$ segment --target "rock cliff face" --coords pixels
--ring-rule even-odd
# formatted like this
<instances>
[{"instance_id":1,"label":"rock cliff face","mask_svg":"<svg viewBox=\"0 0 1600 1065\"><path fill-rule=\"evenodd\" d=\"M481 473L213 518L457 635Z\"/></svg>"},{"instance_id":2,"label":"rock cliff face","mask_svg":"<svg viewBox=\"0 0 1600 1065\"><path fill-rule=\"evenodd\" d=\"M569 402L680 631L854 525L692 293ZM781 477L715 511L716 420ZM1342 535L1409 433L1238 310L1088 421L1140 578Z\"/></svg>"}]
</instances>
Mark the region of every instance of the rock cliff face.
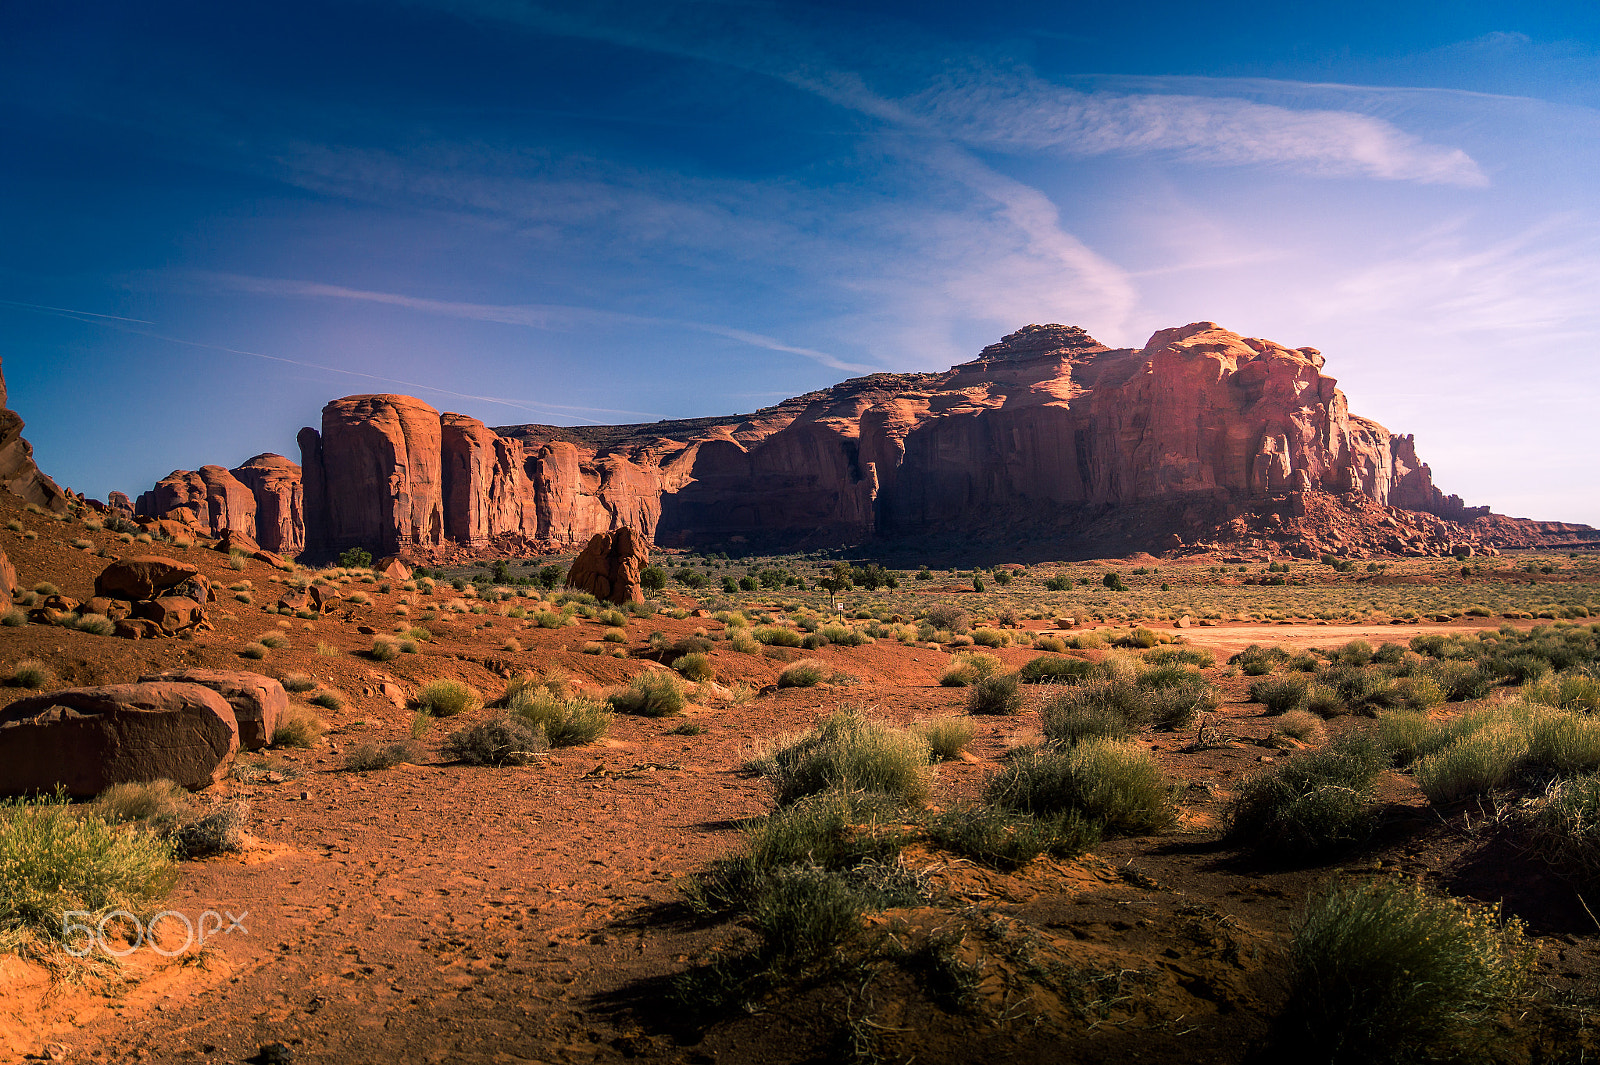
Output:
<instances>
[{"instance_id":1,"label":"rock cliff face","mask_svg":"<svg viewBox=\"0 0 1600 1065\"><path fill-rule=\"evenodd\" d=\"M34 461L32 446L21 435L25 422L7 406L8 397L3 375L0 373L0 486L28 502L58 513L65 511L69 507L68 495L52 480L38 469Z\"/></svg>"},{"instance_id":2,"label":"rock cliff face","mask_svg":"<svg viewBox=\"0 0 1600 1065\"><path fill-rule=\"evenodd\" d=\"M265 453L255 456L231 471L232 475L249 488L254 495L256 507L254 539L265 550L289 557L297 555L303 550L305 530L302 473L301 467L280 455Z\"/></svg>"},{"instance_id":3,"label":"rock cliff face","mask_svg":"<svg viewBox=\"0 0 1600 1065\"><path fill-rule=\"evenodd\" d=\"M178 521L195 527L197 532L214 537L231 530L255 537L257 504L253 491L224 467L207 464L197 471L174 471L147 492L141 494L135 505L135 513L140 516Z\"/></svg>"},{"instance_id":4,"label":"rock cliff face","mask_svg":"<svg viewBox=\"0 0 1600 1065\"><path fill-rule=\"evenodd\" d=\"M1358 542L1363 550L1385 550L1382 543L1490 543L1514 535L1507 523L1438 490L1413 441L1352 413L1318 351L1244 337L1203 321L1156 333L1142 349L1109 349L1075 326L1030 325L944 373L868 375L743 416L603 427L512 426L495 429L401 395L351 396L326 405L320 429L302 429L303 505L293 464L276 456L257 457L229 475L218 466L170 477L140 501L141 514L193 510L197 524L219 530L243 513L208 470L249 486L258 516L246 530L270 549L325 559L354 546L382 555L569 548L625 526L661 546L810 547L933 536L1001 538L1023 528L1090 543L1129 541L1170 550L1229 540L1236 520L1247 526L1290 497L1300 498L1284 527L1325 507L1306 498L1338 499L1350 523L1406 511L1431 517Z\"/></svg>"}]
</instances>

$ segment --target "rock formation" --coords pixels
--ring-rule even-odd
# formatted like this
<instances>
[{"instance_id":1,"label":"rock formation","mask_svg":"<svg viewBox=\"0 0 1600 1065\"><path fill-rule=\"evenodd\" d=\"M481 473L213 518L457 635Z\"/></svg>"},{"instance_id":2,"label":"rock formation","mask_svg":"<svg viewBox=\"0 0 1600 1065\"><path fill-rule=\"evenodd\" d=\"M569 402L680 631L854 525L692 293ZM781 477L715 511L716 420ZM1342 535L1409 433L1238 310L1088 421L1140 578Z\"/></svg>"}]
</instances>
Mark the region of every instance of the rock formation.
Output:
<instances>
[{"instance_id":1,"label":"rock formation","mask_svg":"<svg viewBox=\"0 0 1600 1065\"><path fill-rule=\"evenodd\" d=\"M305 526L301 467L281 455L266 453L253 457L231 471L233 476L251 489L255 499L256 513L254 530L241 530L251 534L262 549L279 555L296 556L303 549Z\"/></svg>"},{"instance_id":2,"label":"rock formation","mask_svg":"<svg viewBox=\"0 0 1600 1065\"><path fill-rule=\"evenodd\" d=\"M138 498L134 508L137 515L157 519L180 522L192 526L203 535L215 537L226 531L236 531L255 538L257 506L254 492L224 467L207 464L197 471L174 471Z\"/></svg>"},{"instance_id":3,"label":"rock formation","mask_svg":"<svg viewBox=\"0 0 1600 1065\"><path fill-rule=\"evenodd\" d=\"M70 506L68 495L37 467L34 461L32 446L20 435L25 424L22 419L7 407L8 396L2 372L0 374L0 486L28 502L58 513L64 512Z\"/></svg>"},{"instance_id":4,"label":"rock formation","mask_svg":"<svg viewBox=\"0 0 1600 1065\"><path fill-rule=\"evenodd\" d=\"M630 528L625 526L612 532L596 533L582 552L576 557L566 577L566 586L592 593L597 599L622 604L644 599L641 575L648 562L648 545Z\"/></svg>"},{"instance_id":5,"label":"rock formation","mask_svg":"<svg viewBox=\"0 0 1600 1065\"><path fill-rule=\"evenodd\" d=\"M1440 553L1452 544L1540 542L1533 525L1491 515L1437 489L1411 438L1354 415L1315 348L1289 348L1203 322L1157 332L1142 349L1109 349L1075 326L1030 325L944 373L868 375L743 416L600 427L509 426L497 429L401 395L352 396L326 405L320 429L302 429L303 504L296 519L294 464L264 455L234 472L256 491L256 535L263 545L303 543L308 558L328 559L349 548L419 559L463 553L519 553L570 548L624 527L661 546L794 548L929 538L1047 536L1068 552L1118 546L1177 551L1235 536L1234 519L1253 521L1295 495L1302 513L1327 511L1307 495L1339 500L1349 521L1370 520L1369 505L1407 529L1377 538ZM202 473L164 480L165 518L193 511L195 524L218 530L217 491ZM270 507L261 487L271 478L250 471L268 458L277 486ZM1399 518L1425 514L1446 525Z\"/></svg>"},{"instance_id":6,"label":"rock formation","mask_svg":"<svg viewBox=\"0 0 1600 1065\"><path fill-rule=\"evenodd\" d=\"M169 779L189 789L201 789L221 780L239 747L238 726L231 706L220 694L197 684L160 682L68 689L20 699L0 713L0 795L49 794L59 785L74 797L92 797L114 784Z\"/></svg>"}]
</instances>

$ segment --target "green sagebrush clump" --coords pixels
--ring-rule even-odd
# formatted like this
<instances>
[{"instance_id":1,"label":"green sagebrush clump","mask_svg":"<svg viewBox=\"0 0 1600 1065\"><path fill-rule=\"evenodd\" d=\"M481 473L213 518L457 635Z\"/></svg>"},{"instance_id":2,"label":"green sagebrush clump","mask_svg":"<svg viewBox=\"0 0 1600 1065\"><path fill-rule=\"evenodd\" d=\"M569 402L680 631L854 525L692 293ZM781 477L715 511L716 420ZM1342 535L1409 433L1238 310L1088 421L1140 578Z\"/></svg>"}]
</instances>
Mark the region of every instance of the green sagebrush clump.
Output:
<instances>
[{"instance_id":1,"label":"green sagebrush clump","mask_svg":"<svg viewBox=\"0 0 1600 1065\"><path fill-rule=\"evenodd\" d=\"M1149 671L1135 679L1124 678L1069 685L1052 694L1040 707L1043 729L1048 739L1066 744L1093 736L1122 737L1146 728L1168 730L1188 726L1199 713L1215 709L1221 696L1199 673L1180 665Z\"/></svg>"},{"instance_id":2,"label":"green sagebrush clump","mask_svg":"<svg viewBox=\"0 0 1600 1065\"><path fill-rule=\"evenodd\" d=\"M394 768L403 764L416 764L421 757L420 748L410 740L386 744L362 744L350 749L344 756L343 768L349 771L362 772L379 771Z\"/></svg>"},{"instance_id":3,"label":"green sagebrush clump","mask_svg":"<svg viewBox=\"0 0 1600 1065\"><path fill-rule=\"evenodd\" d=\"M969 689L965 705L966 712L970 715L1015 715L1022 711L1023 701L1017 674L997 674L984 677L973 683Z\"/></svg>"},{"instance_id":4,"label":"green sagebrush clump","mask_svg":"<svg viewBox=\"0 0 1600 1065\"><path fill-rule=\"evenodd\" d=\"M172 842L150 830L117 828L93 810L71 805L63 792L51 797L0 801L0 950L52 954L64 948L81 949L82 940L71 941L62 916L70 910L88 914L81 920L92 927L108 914L122 909L143 920L152 914L154 901L165 895L177 878Z\"/></svg>"},{"instance_id":5,"label":"green sagebrush clump","mask_svg":"<svg viewBox=\"0 0 1600 1065\"><path fill-rule=\"evenodd\" d=\"M1376 823L1377 810L1372 793L1377 775L1388 765L1388 755L1380 744L1366 735L1348 735L1327 748L1297 754L1243 783L1226 812L1227 839L1249 847L1263 859L1292 863L1310 860L1349 849L1368 839Z\"/></svg>"},{"instance_id":6,"label":"green sagebrush clump","mask_svg":"<svg viewBox=\"0 0 1600 1065\"><path fill-rule=\"evenodd\" d=\"M1292 656L1287 649L1280 647L1268 648L1253 644L1228 659L1228 664L1237 665L1246 676L1263 676L1289 661Z\"/></svg>"},{"instance_id":7,"label":"green sagebrush clump","mask_svg":"<svg viewBox=\"0 0 1600 1065\"><path fill-rule=\"evenodd\" d=\"M607 704L616 712L649 717L664 717L682 712L687 703L681 684L676 675L668 672L647 672L634 677L626 687L612 692L607 697Z\"/></svg>"},{"instance_id":8,"label":"green sagebrush clump","mask_svg":"<svg viewBox=\"0 0 1600 1065\"><path fill-rule=\"evenodd\" d=\"M1094 663L1087 660L1063 655L1048 654L1035 657L1025 664L1018 673L1019 680L1024 683L1069 683L1087 680L1103 672Z\"/></svg>"},{"instance_id":9,"label":"green sagebrush clump","mask_svg":"<svg viewBox=\"0 0 1600 1065\"><path fill-rule=\"evenodd\" d=\"M967 718L951 716L912 723L912 727L926 739L930 748L930 758L934 761L948 761L957 757L976 734L976 726Z\"/></svg>"},{"instance_id":10,"label":"green sagebrush clump","mask_svg":"<svg viewBox=\"0 0 1600 1065\"><path fill-rule=\"evenodd\" d=\"M999 658L986 652L958 652L953 657L950 665L939 678L941 685L949 687L964 687L1000 672L1003 666Z\"/></svg>"},{"instance_id":11,"label":"green sagebrush clump","mask_svg":"<svg viewBox=\"0 0 1600 1065\"><path fill-rule=\"evenodd\" d=\"M1600 775L1589 774L1553 782L1522 820L1534 853L1555 869L1571 877L1586 889L1600 885Z\"/></svg>"},{"instance_id":12,"label":"green sagebrush clump","mask_svg":"<svg viewBox=\"0 0 1600 1065\"><path fill-rule=\"evenodd\" d=\"M475 688L463 682L450 679L438 679L423 685L418 691L414 700L417 707L434 717L450 717L481 708L482 698Z\"/></svg>"},{"instance_id":13,"label":"green sagebrush clump","mask_svg":"<svg viewBox=\"0 0 1600 1065\"><path fill-rule=\"evenodd\" d=\"M1171 791L1149 753L1131 744L1109 739L1088 739L1070 746L1051 745L1017 751L1007 765L987 781L984 797L992 805L1049 819L1072 813L1097 830L1112 835L1145 835L1170 827L1176 816Z\"/></svg>"},{"instance_id":14,"label":"green sagebrush clump","mask_svg":"<svg viewBox=\"0 0 1600 1065\"><path fill-rule=\"evenodd\" d=\"M1417 759L1413 770L1418 784L1431 803L1447 804L1560 774L1592 772L1600 768L1600 719L1593 715L1522 703L1464 714L1453 721L1432 724L1421 743L1429 749Z\"/></svg>"},{"instance_id":15,"label":"green sagebrush clump","mask_svg":"<svg viewBox=\"0 0 1600 1065\"><path fill-rule=\"evenodd\" d=\"M580 697L564 697L545 687L525 687L512 694L508 704L509 716L531 727L540 729L553 749L592 743L605 735L613 719L613 713L602 704Z\"/></svg>"},{"instance_id":16,"label":"green sagebrush clump","mask_svg":"<svg viewBox=\"0 0 1600 1065\"><path fill-rule=\"evenodd\" d=\"M841 707L808 733L772 753L762 767L781 806L813 794L832 790L859 791L886 794L909 806L925 803L932 784L931 755L929 740L916 729L898 729L856 707Z\"/></svg>"},{"instance_id":17,"label":"green sagebrush clump","mask_svg":"<svg viewBox=\"0 0 1600 1065\"><path fill-rule=\"evenodd\" d=\"M934 845L998 869L1015 869L1046 853L1059 857L1074 857L1088 850L1100 839L1098 830L1073 811L1041 818L1025 812L976 803L955 803L926 822L925 835Z\"/></svg>"},{"instance_id":18,"label":"green sagebrush clump","mask_svg":"<svg viewBox=\"0 0 1600 1065\"><path fill-rule=\"evenodd\" d=\"M1491 1023L1516 1003L1533 961L1520 922L1502 920L1497 911L1426 892L1421 886L1393 879L1332 886L1309 904L1297 927L1291 947L1291 993L1276 1030L1274 1046L1290 1060L1339 1065L1381 1065L1444 1060L1490 1060Z\"/></svg>"}]
</instances>

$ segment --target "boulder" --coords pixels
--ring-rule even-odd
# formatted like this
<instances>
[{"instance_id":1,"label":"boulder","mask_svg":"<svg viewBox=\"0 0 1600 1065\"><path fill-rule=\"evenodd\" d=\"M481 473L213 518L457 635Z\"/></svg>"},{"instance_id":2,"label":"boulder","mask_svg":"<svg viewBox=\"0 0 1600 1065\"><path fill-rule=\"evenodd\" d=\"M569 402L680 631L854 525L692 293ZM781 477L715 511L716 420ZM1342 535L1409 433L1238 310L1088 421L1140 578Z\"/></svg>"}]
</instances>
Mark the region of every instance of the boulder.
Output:
<instances>
[{"instance_id":1,"label":"boulder","mask_svg":"<svg viewBox=\"0 0 1600 1065\"><path fill-rule=\"evenodd\" d=\"M114 635L119 638L136 640L150 638L156 638L164 634L159 626L150 621L134 618L126 618L115 622Z\"/></svg>"},{"instance_id":2,"label":"boulder","mask_svg":"<svg viewBox=\"0 0 1600 1065\"><path fill-rule=\"evenodd\" d=\"M277 606L280 613L286 610L294 612L311 609L309 594L303 590L288 593L279 599Z\"/></svg>"},{"instance_id":3,"label":"boulder","mask_svg":"<svg viewBox=\"0 0 1600 1065\"><path fill-rule=\"evenodd\" d=\"M566 580L566 586L592 593L599 600L621 604L644 599L640 576L649 559L647 543L628 526L609 533L596 533L570 567Z\"/></svg>"},{"instance_id":4,"label":"boulder","mask_svg":"<svg viewBox=\"0 0 1600 1065\"><path fill-rule=\"evenodd\" d=\"M253 559L261 561L280 570L288 570L291 566L282 556L268 550L260 550L251 555Z\"/></svg>"},{"instance_id":5,"label":"boulder","mask_svg":"<svg viewBox=\"0 0 1600 1065\"><path fill-rule=\"evenodd\" d=\"M25 698L0 711L0 794L17 795L52 791L59 785L74 797L91 798L114 784L169 779L192 790L206 787L222 779L240 744L233 708L220 694L200 685L180 683L136 683L64 690Z\"/></svg>"},{"instance_id":6,"label":"boulder","mask_svg":"<svg viewBox=\"0 0 1600 1065\"><path fill-rule=\"evenodd\" d=\"M324 612L339 599L339 594L332 586L324 584L311 584L307 590L310 604L310 608L320 613Z\"/></svg>"},{"instance_id":7,"label":"boulder","mask_svg":"<svg viewBox=\"0 0 1600 1065\"><path fill-rule=\"evenodd\" d=\"M112 563L95 580L95 595L132 601L153 599L165 591L184 583L200 572L197 567L168 558L157 556L135 556Z\"/></svg>"},{"instance_id":8,"label":"boulder","mask_svg":"<svg viewBox=\"0 0 1600 1065\"><path fill-rule=\"evenodd\" d=\"M249 750L257 750L270 745L278 722L289 706L288 695L279 681L253 672L189 669L141 676L140 683L167 682L197 684L216 692L224 698L232 708L237 721L240 747Z\"/></svg>"},{"instance_id":9,"label":"boulder","mask_svg":"<svg viewBox=\"0 0 1600 1065\"><path fill-rule=\"evenodd\" d=\"M81 605L79 601L70 597L58 594L54 594L45 597L39 604L41 608L66 613L77 613Z\"/></svg>"},{"instance_id":10,"label":"boulder","mask_svg":"<svg viewBox=\"0 0 1600 1065\"><path fill-rule=\"evenodd\" d=\"M164 537L176 543L193 544L195 540L195 530L193 526L177 521L166 519L158 519L150 522L145 529L153 536Z\"/></svg>"},{"instance_id":11,"label":"boulder","mask_svg":"<svg viewBox=\"0 0 1600 1065\"><path fill-rule=\"evenodd\" d=\"M204 619L203 607L191 598L179 596L167 596L134 604L133 613L135 617L153 622L165 633L173 634L196 625Z\"/></svg>"},{"instance_id":12,"label":"boulder","mask_svg":"<svg viewBox=\"0 0 1600 1065\"><path fill-rule=\"evenodd\" d=\"M86 614L98 614L109 618L113 621L118 621L127 617L130 612L130 605L124 601L101 596L97 596L85 601L80 608L80 612Z\"/></svg>"},{"instance_id":13,"label":"boulder","mask_svg":"<svg viewBox=\"0 0 1600 1065\"><path fill-rule=\"evenodd\" d=\"M412 578L412 568L397 558L389 558L380 561L375 569L380 576L396 582L405 582Z\"/></svg>"},{"instance_id":14,"label":"boulder","mask_svg":"<svg viewBox=\"0 0 1600 1065\"><path fill-rule=\"evenodd\" d=\"M238 552L246 556L252 556L261 550L261 546L250 535L238 530L228 529L223 531L214 545L214 549L220 552L229 553Z\"/></svg>"}]
</instances>

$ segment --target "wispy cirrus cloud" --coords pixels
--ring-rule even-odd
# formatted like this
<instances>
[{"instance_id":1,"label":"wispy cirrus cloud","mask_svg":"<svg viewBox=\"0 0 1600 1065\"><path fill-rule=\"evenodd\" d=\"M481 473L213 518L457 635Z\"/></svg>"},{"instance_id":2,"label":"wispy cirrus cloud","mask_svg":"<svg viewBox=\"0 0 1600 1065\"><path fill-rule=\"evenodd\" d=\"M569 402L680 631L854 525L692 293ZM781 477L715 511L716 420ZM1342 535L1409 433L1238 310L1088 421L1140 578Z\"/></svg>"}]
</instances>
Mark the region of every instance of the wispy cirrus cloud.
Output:
<instances>
[{"instance_id":1,"label":"wispy cirrus cloud","mask_svg":"<svg viewBox=\"0 0 1600 1065\"><path fill-rule=\"evenodd\" d=\"M572 328L583 323L614 322L643 326L685 329L714 335L771 351L801 356L845 372L872 372L876 367L846 362L829 353L784 342L764 334L710 323L647 316L594 308L552 304L495 305L441 300L306 281L218 274L211 277L228 288L256 294L282 297L343 300L380 304L433 315L541 329Z\"/></svg>"}]
</instances>

